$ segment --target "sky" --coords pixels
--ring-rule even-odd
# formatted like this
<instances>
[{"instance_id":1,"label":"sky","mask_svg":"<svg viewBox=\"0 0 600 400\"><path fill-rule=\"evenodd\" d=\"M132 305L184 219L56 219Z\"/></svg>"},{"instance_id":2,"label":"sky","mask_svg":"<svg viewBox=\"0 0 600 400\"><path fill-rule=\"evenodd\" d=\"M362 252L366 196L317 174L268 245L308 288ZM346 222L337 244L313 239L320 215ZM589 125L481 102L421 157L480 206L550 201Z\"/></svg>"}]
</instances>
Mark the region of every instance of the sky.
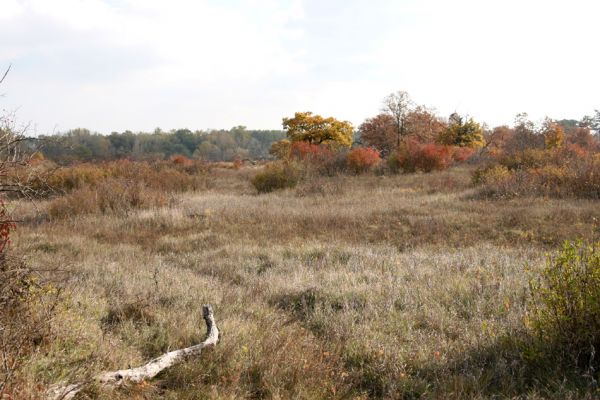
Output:
<instances>
[{"instance_id":1,"label":"sky","mask_svg":"<svg viewBox=\"0 0 600 400\"><path fill-rule=\"evenodd\" d=\"M49 134L80 127L100 132L169 130L174 128L215 129L243 125L253 129L281 129L281 118L302 110L350 121L356 126L381 111L383 97L398 90L407 91L416 103L434 107L441 117L456 111L492 126L512 123L517 113L528 112L531 118L579 118L600 108L599 50L600 32L597 26L600 4L597 0L279 0L0 0L0 70L12 67L0 89L0 109L15 113L20 123L30 123L34 134Z\"/></svg>"}]
</instances>

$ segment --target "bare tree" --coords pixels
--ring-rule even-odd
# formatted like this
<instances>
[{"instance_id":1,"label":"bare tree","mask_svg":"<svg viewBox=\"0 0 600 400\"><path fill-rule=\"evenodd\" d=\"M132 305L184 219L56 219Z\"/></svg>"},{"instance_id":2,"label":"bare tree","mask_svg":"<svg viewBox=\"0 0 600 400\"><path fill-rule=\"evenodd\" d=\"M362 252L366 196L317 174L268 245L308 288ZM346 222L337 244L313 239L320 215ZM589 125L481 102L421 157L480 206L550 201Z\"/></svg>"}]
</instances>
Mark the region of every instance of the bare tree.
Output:
<instances>
[{"instance_id":1,"label":"bare tree","mask_svg":"<svg viewBox=\"0 0 600 400\"><path fill-rule=\"evenodd\" d=\"M405 126L407 117L414 107L414 104L407 92L403 91L398 91L389 95L384 98L382 111L392 116L394 119L397 137L397 147L400 146L401 139L405 136L406 132Z\"/></svg>"}]
</instances>

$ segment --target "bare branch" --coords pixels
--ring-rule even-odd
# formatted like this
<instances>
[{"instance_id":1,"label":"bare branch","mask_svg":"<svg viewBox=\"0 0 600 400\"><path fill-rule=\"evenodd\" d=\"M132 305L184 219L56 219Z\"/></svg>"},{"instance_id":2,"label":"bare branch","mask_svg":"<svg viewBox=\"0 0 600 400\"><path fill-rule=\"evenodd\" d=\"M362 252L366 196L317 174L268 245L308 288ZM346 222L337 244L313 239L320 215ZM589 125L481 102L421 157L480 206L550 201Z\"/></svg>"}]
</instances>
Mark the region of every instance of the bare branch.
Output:
<instances>
[{"instance_id":1,"label":"bare branch","mask_svg":"<svg viewBox=\"0 0 600 400\"><path fill-rule=\"evenodd\" d=\"M0 80L0 84L2 83L8 74L12 66L12 65L11 63L4 73L1 79Z\"/></svg>"},{"instance_id":2,"label":"bare branch","mask_svg":"<svg viewBox=\"0 0 600 400\"><path fill-rule=\"evenodd\" d=\"M86 387L88 383L94 382L105 388L115 388L127 382L136 383L140 383L146 380L152 379L162 371L170 367L180 363L191 357L199 355L204 348L216 345L219 338L219 332L216 323L214 319L213 310L209 304L203 307L203 315L207 328L207 336L204 341L196 345L190 347L169 352L162 355L139 367L109 372L105 372L95 376L88 382L83 382L71 384L61 383L54 385L48 389L46 393L49 400L68 400L73 399L75 395Z\"/></svg>"}]
</instances>

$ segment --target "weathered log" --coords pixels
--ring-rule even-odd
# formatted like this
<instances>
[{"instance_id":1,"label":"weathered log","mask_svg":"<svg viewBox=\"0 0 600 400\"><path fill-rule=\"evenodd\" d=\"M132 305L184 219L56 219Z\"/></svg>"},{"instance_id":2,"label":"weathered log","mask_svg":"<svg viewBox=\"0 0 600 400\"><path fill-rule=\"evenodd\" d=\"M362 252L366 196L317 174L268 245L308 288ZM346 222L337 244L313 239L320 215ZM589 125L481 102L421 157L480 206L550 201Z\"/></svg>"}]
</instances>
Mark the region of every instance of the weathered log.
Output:
<instances>
[{"instance_id":1,"label":"weathered log","mask_svg":"<svg viewBox=\"0 0 600 400\"><path fill-rule=\"evenodd\" d=\"M199 355L205 347L217 345L219 337L219 332L215 321L212 307L206 304L203 308L203 317L206 323L207 329L207 336L205 340L198 344L187 348L171 351L160 356L139 367L109 372L104 372L97 375L87 382L68 384L63 383L55 384L46 391L48 400L69 400L74 398L77 393L84 389L87 384L94 382L105 388L113 388L121 385L126 382L133 383L140 383L144 381L152 379L162 371L182 362L190 357Z\"/></svg>"}]
</instances>

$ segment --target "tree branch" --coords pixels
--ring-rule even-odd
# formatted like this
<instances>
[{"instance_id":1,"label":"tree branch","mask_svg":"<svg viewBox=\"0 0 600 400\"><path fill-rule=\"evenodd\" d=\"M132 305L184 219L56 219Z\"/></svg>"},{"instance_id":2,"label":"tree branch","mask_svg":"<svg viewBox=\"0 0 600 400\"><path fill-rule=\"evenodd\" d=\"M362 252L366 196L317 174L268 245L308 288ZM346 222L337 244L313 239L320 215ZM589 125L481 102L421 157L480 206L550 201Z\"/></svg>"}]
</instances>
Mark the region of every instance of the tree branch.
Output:
<instances>
[{"instance_id":1,"label":"tree branch","mask_svg":"<svg viewBox=\"0 0 600 400\"><path fill-rule=\"evenodd\" d=\"M207 328L207 336L204 341L196 345L190 347L169 352L162 355L139 367L109 372L100 373L91 379L90 382L94 382L106 388L114 388L119 386L126 382L139 383L153 378L164 370L182 362L191 357L198 356L205 347L217 345L219 337L219 333L216 323L214 319L213 310L209 304L203 307L203 315ZM84 389L89 382L83 382L71 384L67 384L63 382L53 385L47 390L46 394L47 400L69 400L74 398L77 393Z\"/></svg>"},{"instance_id":2,"label":"tree branch","mask_svg":"<svg viewBox=\"0 0 600 400\"><path fill-rule=\"evenodd\" d=\"M2 83L8 74L12 66L13 65L9 65L9 66L4 73L1 79L0 80L0 84Z\"/></svg>"}]
</instances>

